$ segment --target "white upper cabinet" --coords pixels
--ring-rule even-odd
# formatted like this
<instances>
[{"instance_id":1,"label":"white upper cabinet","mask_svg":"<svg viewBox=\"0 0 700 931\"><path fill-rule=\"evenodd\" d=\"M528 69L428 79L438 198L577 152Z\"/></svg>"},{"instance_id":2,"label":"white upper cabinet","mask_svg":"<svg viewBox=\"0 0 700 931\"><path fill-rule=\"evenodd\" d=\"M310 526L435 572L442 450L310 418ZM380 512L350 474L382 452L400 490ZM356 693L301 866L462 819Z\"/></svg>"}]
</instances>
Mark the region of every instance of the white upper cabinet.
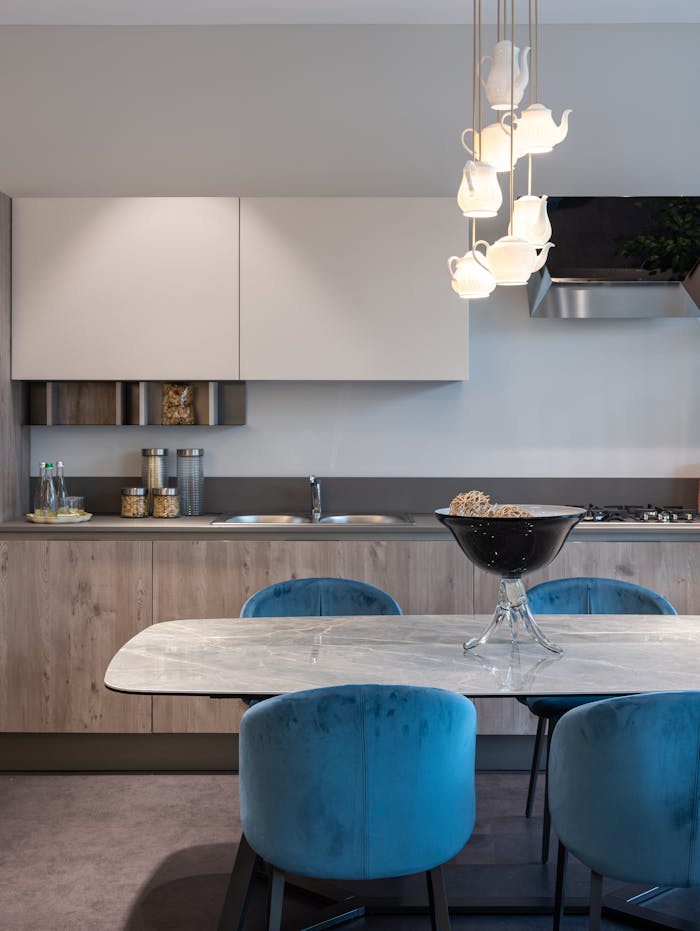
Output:
<instances>
[{"instance_id":1,"label":"white upper cabinet","mask_svg":"<svg viewBox=\"0 0 700 931\"><path fill-rule=\"evenodd\" d=\"M15 379L59 380L235 380L239 379L238 308L239 199L231 197L74 197L68 198L17 198L13 200L13 299L12 374Z\"/></svg>"},{"instance_id":2,"label":"white upper cabinet","mask_svg":"<svg viewBox=\"0 0 700 931\"><path fill-rule=\"evenodd\" d=\"M452 198L293 197L287 198L241 198L241 379L254 380L462 380L468 377L468 305L451 290L447 259L465 245L465 222Z\"/></svg>"}]
</instances>

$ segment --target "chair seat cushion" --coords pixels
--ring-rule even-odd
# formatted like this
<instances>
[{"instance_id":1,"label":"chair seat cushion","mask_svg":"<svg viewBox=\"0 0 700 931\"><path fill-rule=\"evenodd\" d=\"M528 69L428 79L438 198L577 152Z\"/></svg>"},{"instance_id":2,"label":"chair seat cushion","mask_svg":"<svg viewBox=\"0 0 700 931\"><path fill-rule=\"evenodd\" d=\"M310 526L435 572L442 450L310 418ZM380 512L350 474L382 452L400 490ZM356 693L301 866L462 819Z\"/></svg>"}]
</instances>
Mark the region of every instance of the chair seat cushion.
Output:
<instances>
[{"instance_id":1,"label":"chair seat cushion","mask_svg":"<svg viewBox=\"0 0 700 931\"><path fill-rule=\"evenodd\" d=\"M570 710L592 702L598 701L611 696L591 695L581 695L577 696L542 696L527 698L523 702L533 714L550 719L557 719Z\"/></svg>"}]
</instances>

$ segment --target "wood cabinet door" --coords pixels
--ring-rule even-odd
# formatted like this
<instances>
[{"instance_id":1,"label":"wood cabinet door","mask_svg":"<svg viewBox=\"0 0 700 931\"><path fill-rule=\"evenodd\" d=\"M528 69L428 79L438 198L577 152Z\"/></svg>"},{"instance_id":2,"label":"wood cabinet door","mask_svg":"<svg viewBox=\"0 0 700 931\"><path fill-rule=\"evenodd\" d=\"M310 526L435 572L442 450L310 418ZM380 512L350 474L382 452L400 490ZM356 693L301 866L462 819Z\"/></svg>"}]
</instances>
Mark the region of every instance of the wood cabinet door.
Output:
<instances>
[{"instance_id":1,"label":"wood cabinet door","mask_svg":"<svg viewBox=\"0 0 700 931\"><path fill-rule=\"evenodd\" d=\"M385 589L396 598L405 614L442 613L471 613L473 603L472 568L452 541L423 541L166 541L154 543L154 622L185 618L231 617L234 624L246 597L266 585L293 577L336 576L361 580ZM154 696L154 732L236 732L245 706L239 700Z\"/></svg>"},{"instance_id":2,"label":"wood cabinet door","mask_svg":"<svg viewBox=\"0 0 700 931\"><path fill-rule=\"evenodd\" d=\"M468 377L468 305L452 292L446 261L464 242L464 221L451 198L347 197L241 198L241 379L256 380L462 380Z\"/></svg>"},{"instance_id":3,"label":"wood cabinet door","mask_svg":"<svg viewBox=\"0 0 700 931\"><path fill-rule=\"evenodd\" d=\"M152 543L146 542L0 540L0 732L150 733L152 698L112 692L103 686L104 673L112 657L125 642L152 623Z\"/></svg>"},{"instance_id":4,"label":"wood cabinet door","mask_svg":"<svg viewBox=\"0 0 700 931\"><path fill-rule=\"evenodd\" d=\"M700 547L697 543L678 541L568 541L552 563L543 569L527 576L524 581L527 588L542 581L559 578L585 576L614 578L642 585L659 593L669 600L679 614L700 614L700 587L693 584L700 569ZM516 700L482 699L477 703L482 715L482 725L491 728L488 733L535 733L537 720ZM476 570L474 583L476 612L492 614L496 604L499 581L497 576ZM542 625L546 630L546 619Z\"/></svg>"},{"instance_id":5,"label":"wood cabinet door","mask_svg":"<svg viewBox=\"0 0 700 931\"><path fill-rule=\"evenodd\" d=\"M14 379L53 380L236 380L239 376L238 331L238 274L239 200L231 197L144 197L48 198L20 197L13 200L13 324L12 369Z\"/></svg>"},{"instance_id":6,"label":"wood cabinet door","mask_svg":"<svg viewBox=\"0 0 700 931\"><path fill-rule=\"evenodd\" d=\"M700 614L700 587L695 584L700 568L700 544L687 541L568 541L554 560L545 568L526 577L524 581L527 589L544 580L584 576L612 578L641 585L657 592L669 600L679 614ZM475 574L476 611L492 612L496 602L499 578L477 570Z\"/></svg>"}]
</instances>

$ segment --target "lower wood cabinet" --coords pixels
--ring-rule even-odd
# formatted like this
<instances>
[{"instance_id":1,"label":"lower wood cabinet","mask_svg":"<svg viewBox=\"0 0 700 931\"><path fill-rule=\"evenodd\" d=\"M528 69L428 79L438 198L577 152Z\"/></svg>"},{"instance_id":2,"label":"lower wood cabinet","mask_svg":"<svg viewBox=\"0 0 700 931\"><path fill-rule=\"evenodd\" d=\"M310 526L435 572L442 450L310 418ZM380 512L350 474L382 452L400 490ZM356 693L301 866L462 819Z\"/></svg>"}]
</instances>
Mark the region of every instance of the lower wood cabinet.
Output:
<instances>
[{"instance_id":1,"label":"lower wood cabinet","mask_svg":"<svg viewBox=\"0 0 700 931\"><path fill-rule=\"evenodd\" d=\"M659 593L669 600L679 614L700 614L700 587L697 583L700 567L700 542L636 541L627 542L609 541L568 541L553 562L543 569L526 577L526 587L531 587L542 581L559 578L582 576L594 576L618 579L642 585ZM481 733L535 733L537 720L525 707L515 700L490 698L478 700L477 705L481 720ZM497 598L499 581L497 576L477 571L474 578L475 613L493 613ZM673 623L673 617L669 617L669 623Z\"/></svg>"},{"instance_id":2,"label":"lower wood cabinet","mask_svg":"<svg viewBox=\"0 0 700 931\"><path fill-rule=\"evenodd\" d=\"M154 542L154 622L179 618L237 617L243 603L251 593L268 584L293 577L320 576L339 576L360 579L385 589L396 597L405 613L470 613L473 605L473 570L451 540L439 541L268 541L238 541ZM155 696L153 707L153 727L155 732L215 732L236 729L245 706L236 700Z\"/></svg>"},{"instance_id":3,"label":"lower wood cabinet","mask_svg":"<svg viewBox=\"0 0 700 931\"><path fill-rule=\"evenodd\" d=\"M111 693L103 685L104 671L118 647L152 622L151 542L141 542L0 540L0 732L104 733L150 733L152 698Z\"/></svg>"},{"instance_id":4,"label":"lower wood cabinet","mask_svg":"<svg viewBox=\"0 0 700 931\"><path fill-rule=\"evenodd\" d=\"M106 733L232 733L237 731L244 705L235 699L132 696L108 691L103 684L104 671L119 646L152 623L180 618L230 617L233 625L246 598L262 586L291 577L327 575L361 579L385 589L397 598L405 614L491 614L495 606L499 578L475 570L451 539L432 541L257 541L253 540L87 541L19 540L0 540L0 732ZM666 596L681 614L700 614L700 587L695 583L700 567L700 542L621 542L569 541L551 566L527 578L528 586L545 579L579 575L614 577L642 584ZM534 732L534 719L523 706L511 699L476 699L480 734L524 734Z\"/></svg>"}]
</instances>

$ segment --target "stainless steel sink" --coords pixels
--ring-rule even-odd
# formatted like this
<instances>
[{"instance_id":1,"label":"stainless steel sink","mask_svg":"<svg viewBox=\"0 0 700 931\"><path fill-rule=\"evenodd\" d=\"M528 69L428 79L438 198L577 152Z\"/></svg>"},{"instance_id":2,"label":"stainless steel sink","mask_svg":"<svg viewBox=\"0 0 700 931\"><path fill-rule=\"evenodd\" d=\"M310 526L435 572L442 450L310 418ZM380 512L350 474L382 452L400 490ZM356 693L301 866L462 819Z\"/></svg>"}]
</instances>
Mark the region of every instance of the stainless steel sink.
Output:
<instances>
[{"instance_id":1,"label":"stainless steel sink","mask_svg":"<svg viewBox=\"0 0 700 931\"><path fill-rule=\"evenodd\" d=\"M415 522L409 515L401 514L346 514L344 515L329 515L321 518L320 523L339 524L345 525L358 524L372 525L391 524L411 524Z\"/></svg>"},{"instance_id":2,"label":"stainless steel sink","mask_svg":"<svg viewBox=\"0 0 700 931\"><path fill-rule=\"evenodd\" d=\"M232 524L261 525L259 524L281 524L285 525L294 524L304 524L311 523L310 517L300 515L286 514L264 514L256 515L249 514L245 515L220 515L211 522L212 525L217 526Z\"/></svg>"},{"instance_id":3,"label":"stainless steel sink","mask_svg":"<svg viewBox=\"0 0 700 931\"><path fill-rule=\"evenodd\" d=\"M252 514L240 515L219 515L210 524L214 526L222 526L234 524L243 525L285 525L308 524L313 523L309 516L294 514ZM401 524L413 524L414 520L409 515L401 514L332 514L321 518L319 523L324 524L347 525L378 525Z\"/></svg>"}]
</instances>

